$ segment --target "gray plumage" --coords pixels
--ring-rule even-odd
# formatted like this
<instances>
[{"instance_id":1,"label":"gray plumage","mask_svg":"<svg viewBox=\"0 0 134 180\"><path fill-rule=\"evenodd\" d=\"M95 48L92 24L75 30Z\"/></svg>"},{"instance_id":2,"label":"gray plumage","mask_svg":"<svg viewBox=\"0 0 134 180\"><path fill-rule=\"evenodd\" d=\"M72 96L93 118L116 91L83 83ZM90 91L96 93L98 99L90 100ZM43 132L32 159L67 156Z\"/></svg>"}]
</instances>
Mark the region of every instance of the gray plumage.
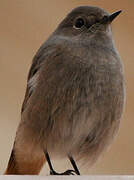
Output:
<instances>
[{"instance_id":1,"label":"gray plumage","mask_svg":"<svg viewBox=\"0 0 134 180\"><path fill-rule=\"evenodd\" d=\"M113 139L119 127L121 117L124 103L124 81L122 63L118 53L114 45L110 23L102 23L102 18L110 15L107 12L100 8L83 6L84 7L79 7L70 12L57 28L56 30L41 47L35 56L29 73L26 93L22 109L21 120L17 132L14 147L14 156L18 169L21 169L21 163L18 161L24 161L26 162L33 158L38 159L38 155L43 157L43 151L47 150L52 158L58 157L59 158L65 157L69 155L73 156L77 160L81 160L85 163L91 165L108 146ZM83 28L78 28L74 27L75 20L81 16L85 21Z\"/></svg>"}]
</instances>

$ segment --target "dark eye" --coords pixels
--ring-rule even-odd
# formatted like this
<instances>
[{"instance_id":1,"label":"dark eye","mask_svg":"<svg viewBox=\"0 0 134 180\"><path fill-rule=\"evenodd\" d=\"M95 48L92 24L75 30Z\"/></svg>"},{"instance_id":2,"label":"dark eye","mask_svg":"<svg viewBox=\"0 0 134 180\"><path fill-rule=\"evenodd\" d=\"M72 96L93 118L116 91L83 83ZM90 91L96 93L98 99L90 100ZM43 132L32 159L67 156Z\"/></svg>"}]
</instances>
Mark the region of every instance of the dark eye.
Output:
<instances>
[{"instance_id":1,"label":"dark eye","mask_svg":"<svg viewBox=\"0 0 134 180\"><path fill-rule=\"evenodd\" d=\"M82 28L81 27L85 25L85 22L83 18L80 18L76 19L76 20L74 24L74 27L78 29Z\"/></svg>"}]
</instances>

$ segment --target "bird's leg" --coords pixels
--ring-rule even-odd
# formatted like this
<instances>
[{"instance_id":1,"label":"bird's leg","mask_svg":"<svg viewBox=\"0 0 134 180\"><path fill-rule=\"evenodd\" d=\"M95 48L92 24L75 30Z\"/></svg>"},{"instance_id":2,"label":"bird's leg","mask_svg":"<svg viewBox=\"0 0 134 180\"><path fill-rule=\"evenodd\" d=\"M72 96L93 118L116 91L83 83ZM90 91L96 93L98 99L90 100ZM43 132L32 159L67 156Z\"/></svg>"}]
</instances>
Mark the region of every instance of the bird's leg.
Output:
<instances>
[{"instance_id":1,"label":"bird's leg","mask_svg":"<svg viewBox=\"0 0 134 180\"><path fill-rule=\"evenodd\" d=\"M76 174L79 175L80 175L79 169L78 168L73 158L71 157L73 156L68 156L69 159L74 169Z\"/></svg>"},{"instance_id":2,"label":"bird's leg","mask_svg":"<svg viewBox=\"0 0 134 180\"><path fill-rule=\"evenodd\" d=\"M75 171L73 170L68 170L62 173L58 173L54 170L51 162L50 159L48 152L45 152L45 156L49 166L50 170L50 175L74 175Z\"/></svg>"}]
</instances>

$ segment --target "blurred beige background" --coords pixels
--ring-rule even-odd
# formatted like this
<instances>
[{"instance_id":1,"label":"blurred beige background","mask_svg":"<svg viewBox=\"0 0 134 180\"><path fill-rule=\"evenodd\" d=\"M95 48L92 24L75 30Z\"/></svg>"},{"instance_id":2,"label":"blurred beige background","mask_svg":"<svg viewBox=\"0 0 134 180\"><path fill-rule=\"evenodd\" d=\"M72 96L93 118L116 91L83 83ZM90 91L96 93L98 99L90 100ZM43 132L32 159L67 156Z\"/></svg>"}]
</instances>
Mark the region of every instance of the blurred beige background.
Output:
<instances>
[{"instance_id":1,"label":"blurred beige background","mask_svg":"<svg viewBox=\"0 0 134 180\"><path fill-rule=\"evenodd\" d=\"M125 110L122 121L119 133L116 139L110 148L96 164L93 168L85 170L85 168L81 168L81 172L88 174L134 174L134 107L134 34L134 0L89 0L39 0L0 0L0 174L2 174L6 167L14 140L16 129L20 119L20 109L24 96L26 84L26 80L28 72L32 59L40 45L41 45L54 30L58 24L71 9L80 5L92 5L102 7L111 13L122 8L123 11L119 17L113 22L113 31L116 45L124 63L127 89L127 98ZM66 160L64 161L53 162L57 169L61 171L71 165ZM40 174L47 174L47 167L45 166Z\"/></svg>"}]
</instances>

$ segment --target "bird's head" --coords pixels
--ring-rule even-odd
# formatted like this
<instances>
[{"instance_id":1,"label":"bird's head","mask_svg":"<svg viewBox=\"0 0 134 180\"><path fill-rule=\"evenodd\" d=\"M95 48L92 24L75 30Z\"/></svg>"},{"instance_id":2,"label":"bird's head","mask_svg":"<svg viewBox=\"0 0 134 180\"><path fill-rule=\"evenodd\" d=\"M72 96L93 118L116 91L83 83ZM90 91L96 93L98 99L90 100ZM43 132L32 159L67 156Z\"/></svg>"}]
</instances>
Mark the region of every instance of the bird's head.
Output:
<instances>
[{"instance_id":1,"label":"bird's head","mask_svg":"<svg viewBox=\"0 0 134 180\"><path fill-rule=\"evenodd\" d=\"M97 7L86 6L82 6L74 9L67 15L65 19L61 22L56 31L56 33L61 34L65 36L75 36L84 34L89 35L91 35L97 32L104 32L108 33L108 31L111 31L110 25L113 20L121 13L121 10L113 13L112 14L108 14L105 10L102 9Z\"/></svg>"}]
</instances>

